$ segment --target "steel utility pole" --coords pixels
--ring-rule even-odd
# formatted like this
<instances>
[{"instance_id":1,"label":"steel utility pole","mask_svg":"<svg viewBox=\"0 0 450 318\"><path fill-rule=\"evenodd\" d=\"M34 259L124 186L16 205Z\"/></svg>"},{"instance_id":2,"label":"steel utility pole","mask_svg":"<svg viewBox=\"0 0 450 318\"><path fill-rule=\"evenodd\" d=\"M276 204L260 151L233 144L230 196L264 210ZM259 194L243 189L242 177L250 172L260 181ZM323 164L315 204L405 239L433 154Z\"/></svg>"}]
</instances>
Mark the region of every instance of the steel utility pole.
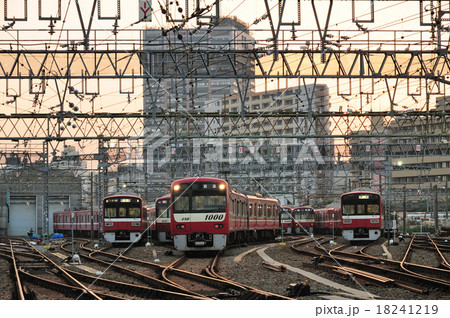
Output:
<instances>
[{"instance_id":1,"label":"steel utility pole","mask_svg":"<svg viewBox=\"0 0 450 318\"><path fill-rule=\"evenodd\" d=\"M407 232L407 224L406 219L407 219L406 202L406 184L403 188L403 227L402 231L405 235Z\"/></svg>"}]
</instances>

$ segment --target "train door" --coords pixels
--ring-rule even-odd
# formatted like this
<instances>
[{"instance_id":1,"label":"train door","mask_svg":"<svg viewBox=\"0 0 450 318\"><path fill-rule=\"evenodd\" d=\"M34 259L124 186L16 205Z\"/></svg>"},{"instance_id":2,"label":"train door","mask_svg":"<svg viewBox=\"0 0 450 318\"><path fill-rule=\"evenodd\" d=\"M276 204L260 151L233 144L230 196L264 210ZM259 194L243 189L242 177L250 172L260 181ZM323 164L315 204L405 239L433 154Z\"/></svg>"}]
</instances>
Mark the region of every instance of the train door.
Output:
<instances>
[{"instance_id":1,"label":"train door","mask_svg":"<svg viewBox=\"0 0 450 318\"><path fill-rule=\"evenodd\" d=\"M264 220L264 227L267 227L267 206L265 203L264 206L263 214Z\"/></svg>"},{"instance_id":2,"label":"train door","mask_svg":"<svg viewBox=\"0 0 450 318\"><path fill-rule=\"evenodd\" d=\"M250 211L249 209L250 205L248 201L248 199L247 199L245 204L246 216L246 230L249 230L250 228Z\"/></svg>"}]
</instances>

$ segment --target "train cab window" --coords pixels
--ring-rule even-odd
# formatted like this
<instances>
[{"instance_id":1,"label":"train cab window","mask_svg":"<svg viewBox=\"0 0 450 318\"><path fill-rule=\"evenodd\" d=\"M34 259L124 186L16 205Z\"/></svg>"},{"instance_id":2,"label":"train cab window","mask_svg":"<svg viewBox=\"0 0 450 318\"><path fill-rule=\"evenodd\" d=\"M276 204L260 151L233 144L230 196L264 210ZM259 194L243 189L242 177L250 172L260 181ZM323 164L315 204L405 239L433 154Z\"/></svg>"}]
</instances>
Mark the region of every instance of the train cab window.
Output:
<instances>
[{"instance_id":1,"label":"train cab window","mask_svg":"<svg viewBox=\"0 0 450 318\"><path fill-rule=\"evenodd\" d=\"M120 207L119 210L119 217L126 217L126 208L122 207Z\"/></svg>"},{"instance_id":2,"label":"train cab window","mask_svg":"<svg viewBox=\"0 0 450 318\"><path fill-rule=\"evenodd\" d=\"M105 217L113 218L118 216L117 215L116 207L108 207L110 208L105 208Z\"/></svg>"},{"instance_id":3,"label":"train cab window","mask_svg":"<svg viewBox=\"0 0 450 318\"><path fill-rule=\"evenodd\" d=\"M379 211L379 205L377 204L368 204L367 207L367 213L370 214L377 214L381 213Z\"/></svg>"},{"instance_id":4,"label":"train cab window","mask_svg":"<svg viewBox=\"0 0 450 318\"><path fill-rule=\"evenodd\" d=\"M140 209L137 207L130 207L129 210L129 216L132 217L136 218L140 217Z\"/></svg>"},{"instance_id":5,"label":"train cab window","mask_svg":"<svg viewBox=\"0 0 450 318\"><path fill-rule=\"evenodd\" d=\"M355 214L355 209L354 205L343 205L343 214L346 215L351 215Z\"/></svg>"}]
</instances>

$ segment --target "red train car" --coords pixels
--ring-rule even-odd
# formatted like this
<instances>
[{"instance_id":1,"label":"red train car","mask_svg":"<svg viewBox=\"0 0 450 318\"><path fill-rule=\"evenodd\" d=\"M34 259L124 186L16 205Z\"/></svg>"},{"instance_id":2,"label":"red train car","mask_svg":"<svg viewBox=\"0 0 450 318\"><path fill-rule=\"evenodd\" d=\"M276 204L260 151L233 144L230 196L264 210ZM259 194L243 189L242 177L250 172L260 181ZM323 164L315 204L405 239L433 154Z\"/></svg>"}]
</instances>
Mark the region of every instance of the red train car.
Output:
<instances>
[{"instance_id":1,"label":"red train car","mask_svg":"<svg viewBox=\"0 0 450 318\"><path fill-rule=\"evenodd\" d=\"M155 203L156 215L156 225L157 237L158 241L163 242L172 242L173 240L171 236L170 225L170 195L167 195L156 199Z\"/></svg>"},{"instance_id":2,"label":"red train car","mask_svg":"<svg viewBox=\"0 0 450 318\"><path fill-rule=\"evenodd\" d=\"M89 237L91 230L91 210L83 210L79 211L75 211L53 212L53 233L62 233L66 235L71 234L73 225L74 236L75 235L78 237ZM98 229L98 210L93 210L93 218L94 232L97 233ZM71 219L73 216L73 220Z\"/></svg>"},{"instance_id":3,"label":"red train car","mask_svg":"<svg viewBox=\"0 0 450 318\"><path fill-rule=\"evenodd\" d=\"M293 218L294 216L293 226L295 230L295 234L299 234L303 233L308 235L313 233L314 223L314 210L312 207L308 206L302 206L293 209Z\"/></svg>"},{"instance_id":4,"label":"red train car","mask_svg":"<svg viewBox=\"0 0 450 318\"><path fill-rule=\"evenodd\" d=\"M342 216L341 212L340 207L326 207L328 208L316 209L314 211L314 233L321 234L341 235L342 231Z\"/></svg>"},{"instance_id":5,"label":"red train car","mask_svg":"<svg viewBox=\"0 0 450 318\"><path fill-rule=\"evenodd\" d=\"M113 243L130 243L139 241L149 229L149 224L153 224L154 228L155 214L155 209L146 207L141 197L130 195L114 195L103 198L103 234L106 241Z\"/></svg>"},{"instance_id":6,"label":"red train car","mask_svg":"<svg viewBox=\"0 0 450 318\"><path fill-rule=\"evenodd\" d=\"M384 228L384 210L381 195L378 193L367 191L354 191L341 195L342 235L347 241L372 241L378 239L383 234Z\"/></svg>"},{"instance_id":7,"label":"red train car","mask_svg":"<svg viewBox=\"0 0 450 318\"><path fill-rule=\"evenodd\" d=\"M183 251L216 251L221 250L230 243L274 238L279 231L279 201L272 198L265 197L260 194L245 194L232 189L226 181L218 178L187 178L174 181L171 187L171 231L176 249Z\"/></svg>"},{"instance_id":8,"label":"red train car","mask_svg":"<svg viewBox=\"0 0 450 318\"><path fill-rule=\"evenodd\" d=\"M293 219L292 208L287 206L283 206L280 210L280 226L283 233L287 234L291 234L293 233L292 228L293 230Z\"/></svg>"}]
</instances>

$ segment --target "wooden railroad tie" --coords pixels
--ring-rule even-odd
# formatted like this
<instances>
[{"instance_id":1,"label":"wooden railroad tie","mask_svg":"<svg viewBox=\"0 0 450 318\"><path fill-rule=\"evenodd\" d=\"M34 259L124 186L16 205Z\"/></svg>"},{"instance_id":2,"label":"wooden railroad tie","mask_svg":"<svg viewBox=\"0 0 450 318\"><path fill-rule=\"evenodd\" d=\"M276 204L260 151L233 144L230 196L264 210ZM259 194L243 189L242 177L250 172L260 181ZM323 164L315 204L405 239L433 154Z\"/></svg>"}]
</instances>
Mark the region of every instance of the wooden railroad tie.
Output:
<instances>
[{"instance_id":1,"label":"wooden railroad tie","mask_svg":"<svg viewBox=\"0 0 450 318\"><path fill-rule=\"evenodd\" d=\"M267 268L274 271L285 272L286 270L286 266L282 265L278 265L266 262L262 262L263 267Z\"/></svg>"}]
</instances>

